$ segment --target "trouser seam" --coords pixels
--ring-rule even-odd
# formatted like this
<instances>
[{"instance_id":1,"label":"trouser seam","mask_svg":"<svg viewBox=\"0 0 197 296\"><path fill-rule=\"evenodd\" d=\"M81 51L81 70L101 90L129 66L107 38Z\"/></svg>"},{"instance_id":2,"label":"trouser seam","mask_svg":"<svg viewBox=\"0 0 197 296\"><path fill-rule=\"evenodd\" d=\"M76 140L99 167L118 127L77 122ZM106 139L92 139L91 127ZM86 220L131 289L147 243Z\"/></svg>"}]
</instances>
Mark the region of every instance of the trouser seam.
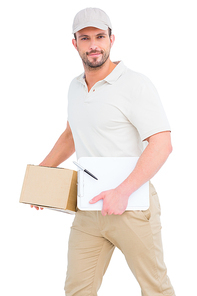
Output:
<instances>
[{"instance_id":1,"label":"trouser seam","mask_svg":"<svg viewBox=\"0 0 197 296\"><path fill-rule=\"evenodd\" d=\"M96 273L98 266L99 259L100 257L105 244L105 241L104 241L101 249L98 257L97 262L94 273L93 278L91 290L90 296L92 295L93 289L95 284L96 274Z\"/></svg>"},{"instance_id":2,"label":"trouser seam","mask_svg":"<svg viewBox=\"0 0 197 296\"><path fill-rule=\"evenodd\" d=\"M150 222L150 221L149 219L149 223L151 231L153 243L154 251L154 256L156 267L155 265L156 269L156 273L155 276L156 274L156 279L159 283L160 292L165 296L166 294L165 295L162 287L162 283L158 272L158 263L156 253L155 247L154 234L152 230L152 226Z\"/></svg>"}]
</instances>

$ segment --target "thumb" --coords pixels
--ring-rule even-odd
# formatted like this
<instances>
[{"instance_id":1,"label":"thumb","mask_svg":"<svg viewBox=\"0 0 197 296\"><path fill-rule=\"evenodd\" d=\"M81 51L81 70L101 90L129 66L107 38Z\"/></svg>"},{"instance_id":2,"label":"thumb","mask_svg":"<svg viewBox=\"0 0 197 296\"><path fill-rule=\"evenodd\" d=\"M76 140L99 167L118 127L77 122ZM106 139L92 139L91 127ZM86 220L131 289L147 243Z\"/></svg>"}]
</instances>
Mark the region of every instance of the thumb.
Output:
<instances>
[{"instance_id":1,"label":"thumb","mask_svg":"<svg viewBox=\"0 0 197 296\"><path fill-rule=\"evenodd\" d=\"M101 192L100 194L96 196L91 200L88 202L91 204L93 204L97 202L102 199L103 199L103 195Z\"/></svg>"}]
</instances>

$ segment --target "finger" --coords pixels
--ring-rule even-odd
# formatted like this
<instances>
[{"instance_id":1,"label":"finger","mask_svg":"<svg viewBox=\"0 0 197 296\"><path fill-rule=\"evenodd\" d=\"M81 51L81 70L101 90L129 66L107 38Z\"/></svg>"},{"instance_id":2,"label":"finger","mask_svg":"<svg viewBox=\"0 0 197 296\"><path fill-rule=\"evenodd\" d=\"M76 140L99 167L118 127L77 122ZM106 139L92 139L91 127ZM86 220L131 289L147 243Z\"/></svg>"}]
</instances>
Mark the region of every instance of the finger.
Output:
<instances>
[{"instance_id":1,"label":"finger","mask_svg":"<svg viewBox=\"0 0 197 296\"><path fill-rule=\"evenodd\" d=\"M88 202L91 204L93 204L97 202L102 199L103 199L103 197L102 193L96 196L91 200Z\"/></svg>"},{"instance_id":2,"label":"finger","mask_svg":"<svg viewBox=\"0 0 197 296\"><path fill-rule=\"evenodd\" d=\"M108 214L108 209L107 208L103 206L101 213L103 216L109 215Z\"/></svg>"},{"instance_id":3,"label":"finger","mask_svg":"<svg viewBox=\"0 0 197 296\"><path fill-rule=\"evenodd\" d=\"M106 216L107 214L107 212L102 209L101 214L103 215L101 216Z\"/></svg>"}]
</instances>

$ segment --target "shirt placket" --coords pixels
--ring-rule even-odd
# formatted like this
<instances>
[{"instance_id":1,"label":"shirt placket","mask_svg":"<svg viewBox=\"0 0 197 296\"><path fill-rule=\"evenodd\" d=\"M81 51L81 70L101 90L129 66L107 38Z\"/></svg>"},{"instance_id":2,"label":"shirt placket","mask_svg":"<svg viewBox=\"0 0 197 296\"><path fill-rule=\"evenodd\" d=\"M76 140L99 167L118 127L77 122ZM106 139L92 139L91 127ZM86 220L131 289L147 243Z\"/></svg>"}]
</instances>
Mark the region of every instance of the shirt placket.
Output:
<instances>
[{"instance_id":1,"label":"shirt placket","mask_svg":"<svg viewBox=\"0 0 197 296\"><path fill-rule=\"evenodd\" d=\"M105 81L100 81L98 82L91 88L89 92L88 93L88 88L86 82L85 85L85 91L86 93L85 98L85 102L90 102L94 97L102 86L104 85Z\"/></svg>"}]
</instances>

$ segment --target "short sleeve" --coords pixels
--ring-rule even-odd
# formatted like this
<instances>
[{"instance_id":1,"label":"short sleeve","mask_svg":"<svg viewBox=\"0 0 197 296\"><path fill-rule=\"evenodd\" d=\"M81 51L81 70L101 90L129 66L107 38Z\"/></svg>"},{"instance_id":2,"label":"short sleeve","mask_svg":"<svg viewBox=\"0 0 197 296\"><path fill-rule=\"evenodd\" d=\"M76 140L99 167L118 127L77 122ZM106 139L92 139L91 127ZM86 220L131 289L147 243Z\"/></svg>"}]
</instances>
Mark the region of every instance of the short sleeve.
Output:
<instances>
[{"instance_id":1,"label":"short sleeve","mask_svg":"<svg viewBox=\"0 0 197 296\"><path fill-rule=\"evenodd\" d=\"M129 105L127 112L127 117L130 122L135 126L139 133L140 137L142 141L154 134L165 131L171 131L171 129L166 115L162 104L160 98L156 89L152 83L147 77L143 76L140 84L139 91L135 99L132 99Z\"/></svg>"}]
</instances>

